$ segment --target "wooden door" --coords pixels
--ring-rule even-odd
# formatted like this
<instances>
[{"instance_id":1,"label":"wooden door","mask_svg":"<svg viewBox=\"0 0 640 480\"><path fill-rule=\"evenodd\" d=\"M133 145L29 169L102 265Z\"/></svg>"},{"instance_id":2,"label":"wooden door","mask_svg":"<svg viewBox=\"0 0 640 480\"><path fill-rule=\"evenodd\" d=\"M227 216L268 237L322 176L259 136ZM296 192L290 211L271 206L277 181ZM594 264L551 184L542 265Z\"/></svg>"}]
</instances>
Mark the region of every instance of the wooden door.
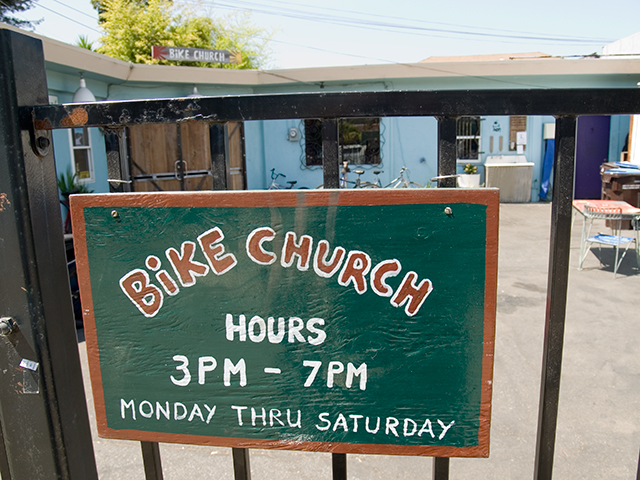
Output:
<instances>
[{"instance_id":1,"label":"wooden door","mask_svg":"<svg viewBox=\"0 0 640 480\"><path fill-rule=\"evenodd\" d=\"M222 170L225 178L223 182L230 189L246 189L244 166L244 140L242 122L226 126L202 123L164 124L153 124L130 126L129 131L130 157L129 162L134 191L188 191L209 190L213 189L212 167L212 158L225 165L216 165L218 171ZM212 155L212 136L210 129L225 129L222 148L223 155ZM213 148L219 149L215 144Z\"/></svg>"},{"instance_id":2,"label":"wooden door","mask_svg":"<svg viewBox=\"0 0 640 480\"><path fill-rule=\"evenodd\" d=\"M228 152L227 156L228 160L229 182L228 189L233 190L242 190L246 189L245 161L244 140L244 131L242 122L229 122L226 126Z\"/></svg>"}]
</instances>

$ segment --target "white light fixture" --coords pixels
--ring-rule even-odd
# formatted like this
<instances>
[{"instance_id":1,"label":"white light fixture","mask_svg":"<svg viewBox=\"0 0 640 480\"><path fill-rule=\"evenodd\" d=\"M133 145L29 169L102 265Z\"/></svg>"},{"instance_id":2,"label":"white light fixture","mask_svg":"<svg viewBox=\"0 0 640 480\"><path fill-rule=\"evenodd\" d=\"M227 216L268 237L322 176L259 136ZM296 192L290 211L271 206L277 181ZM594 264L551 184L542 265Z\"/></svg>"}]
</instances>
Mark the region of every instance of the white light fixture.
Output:
<instances>
[{"instance_id":1,"label":"white light fixture","mask_svg":"<svg viewBox=\"0 0 640 480\"><path fill-rule=\"evenodd\" d=\"M81 73L80 82L79 81L80 87L76 91L73 96L72 103L80 103L95 102L96 99L92 92L86 87L86 83Z\"/></svg>"},{"instance_id":2,"label":"white light fixture","mask_svg":"<svg viewBox=\"0 0 640 480\"><path fill-rule=\"evenodd\" d=\"M200 95L196 86L193 87L193 92L186 97L202 97L201 93Z\"/></svg>"}]
</instances>

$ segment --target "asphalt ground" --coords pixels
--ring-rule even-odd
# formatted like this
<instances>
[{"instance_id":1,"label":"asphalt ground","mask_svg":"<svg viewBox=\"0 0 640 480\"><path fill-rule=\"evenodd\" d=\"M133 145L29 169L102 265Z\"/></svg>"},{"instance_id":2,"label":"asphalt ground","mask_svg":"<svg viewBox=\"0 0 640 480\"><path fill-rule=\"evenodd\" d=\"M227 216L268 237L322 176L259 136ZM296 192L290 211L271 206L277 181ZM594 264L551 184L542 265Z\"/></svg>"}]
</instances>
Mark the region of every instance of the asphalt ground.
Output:
<instances>
[{"instance_id":1,"label":"asphalt ground","mask_svg":"<svg viewBox=\"0 0 640 480\"><path fill-rule=\"evenodd\" d=\"M610 249L588 253L583 271L577 271L582 221L578 216L572 232L571 259L561 386L554 464L554 479L636 479L640 444L640 276L632 251L626 256L615 279L611 268L612 256ZM490 457L486 459L451 459L450 479L531 479L534 475L535 452L545 315L551 211L550 204L501 204L497 318ZM231 449L171 444L160 444L164 479L233 479ZM144 473L139 442L102 439L97 436L84 340L79 345L100 480L144 480ZM251 450L251 473L254 480L331 479L331 454ZM431 458L366 455L348 455L348 479L431 479Z\"/></svg>"}]
</instances>

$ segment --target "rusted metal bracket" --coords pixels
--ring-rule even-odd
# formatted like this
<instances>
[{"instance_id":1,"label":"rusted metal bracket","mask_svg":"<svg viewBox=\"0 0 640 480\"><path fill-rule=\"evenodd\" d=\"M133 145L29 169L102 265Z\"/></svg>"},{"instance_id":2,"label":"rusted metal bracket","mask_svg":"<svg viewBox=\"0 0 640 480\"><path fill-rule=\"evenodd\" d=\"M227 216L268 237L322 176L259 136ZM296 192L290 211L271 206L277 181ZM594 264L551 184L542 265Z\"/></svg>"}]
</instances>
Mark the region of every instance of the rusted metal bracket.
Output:
<instances>
[{"instance_id":1,"label":"rusted metal bracket","mask_svg":"<svg viewBox=\"0 0 640 480\"><path fill-rule=\"evenodd\" d=\"M49 154L52 141L51 138L51 130L37 129L35 118L32 113L32 121L29 129L30 143L32 150L36 156L43 158Z\"/></svg>"}]
</instances>

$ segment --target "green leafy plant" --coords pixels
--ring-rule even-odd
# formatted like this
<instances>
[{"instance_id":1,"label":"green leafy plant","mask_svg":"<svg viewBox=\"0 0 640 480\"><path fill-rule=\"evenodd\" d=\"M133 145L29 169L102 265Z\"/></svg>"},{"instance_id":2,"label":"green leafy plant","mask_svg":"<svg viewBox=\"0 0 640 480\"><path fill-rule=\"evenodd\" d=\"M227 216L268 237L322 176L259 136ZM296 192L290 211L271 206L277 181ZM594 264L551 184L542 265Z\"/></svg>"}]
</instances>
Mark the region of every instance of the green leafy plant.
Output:
<instances>
[{"instance_id":1,"label":"green leafy plant","mask_svg":"<svg viewBox=\"0 0 640 480\"><path fill-rule=\"evenodd\" d=\"M249 14L233 13L223 17L214 18L201 14L202 10L192 6L179 5L171 0L92 0L99 13L100 24L103 34L99 40L98 52L115 58L134 63L200 66L198 67L249 69L263 67L267 62L269 53L267 46L273 32L253 25L250 21ZM221 64L198 62L176 62L151 58L153 45L226 50L233 52L240 63Z\"/></svg>"},{"instance_id":2,"label":"green leafy plant","mask_svg":"<svg viewBox=\"0 0 640 480\"><path fill-rule=\"evenodd\" d=\"M94 43L90 40L88 36L84 35L79 35L75 45L82 48L92 51L96 51L94 47Z\"/></svg>"},{"instance_id":3,"label":"green leafy plant","mask_svg":"<svg viewBox=\"0 0 640 480\"><path fill-rule=\"evenodd\" d=\"M73 194L82 193L91 193L94 191L89 189L84 185L77 181L77 175L71 172L71 168L69 166L66 171L58 175L57 180L58 187L62 196L66 200L68 200L69 196Z\"/></svg>"},{"instance_id":4,"label":"green leafy plant","mask_svg":"<svg viewBox=\"0 0 640 480\"><path fill-rule=\"evenodd\" d=\"M464 166L463 170L465 174L473 174L477 173L477 166L468 163Z\"/></svg>"}]
</instances>

